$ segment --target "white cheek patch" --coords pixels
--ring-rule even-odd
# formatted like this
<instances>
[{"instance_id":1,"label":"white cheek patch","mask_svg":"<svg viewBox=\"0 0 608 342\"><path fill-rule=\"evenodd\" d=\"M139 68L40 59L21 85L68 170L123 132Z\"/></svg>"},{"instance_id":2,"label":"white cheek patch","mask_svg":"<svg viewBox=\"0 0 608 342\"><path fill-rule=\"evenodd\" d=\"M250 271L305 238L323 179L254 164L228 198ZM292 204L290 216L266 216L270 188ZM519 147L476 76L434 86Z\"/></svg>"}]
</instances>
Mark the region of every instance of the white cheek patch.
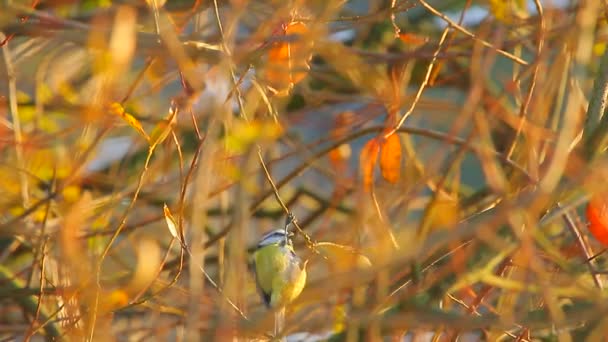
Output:
<instances>
[{"instance_id":1,"label":"white cheek patch","mask_svg":"<svg viewBox=\"0 0 608 342\"><path fill-rule=\"evenodd\" d=\"M283 230L279 229L277 229L266 234L261 238L258 244L258 248L269 245L278 243L285 240L285 235Z\"/></svg>"},{"instance_id":2,"label":"white cheek patch","mask_svg":"<svg viewBox=\"0 0 608 342\"><path fill-rule=\"evenodd\" d=\"M260 248L268 245L277 244L284 242L285 242L285 230L283 229L276 229L264 235L260 240L256 248Z\"/></svg>"}]
</instances>

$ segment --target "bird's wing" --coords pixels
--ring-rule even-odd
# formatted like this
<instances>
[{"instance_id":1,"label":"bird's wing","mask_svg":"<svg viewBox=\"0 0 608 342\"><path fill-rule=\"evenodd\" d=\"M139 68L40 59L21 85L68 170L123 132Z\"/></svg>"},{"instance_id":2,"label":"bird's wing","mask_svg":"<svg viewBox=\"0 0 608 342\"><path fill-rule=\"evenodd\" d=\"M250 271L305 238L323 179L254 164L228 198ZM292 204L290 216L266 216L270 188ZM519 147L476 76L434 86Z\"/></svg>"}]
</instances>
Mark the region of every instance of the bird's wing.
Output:
<instances>
[{"instance_id":1,"label":"bird's wing","mask_svg":"<svg viewBox=\"0 0 608 342\"><path fill-rule=\"evenodd\" d=\"M264 292L259 282L257 275L255 263L255 259L254 259L252 260L251 260L248 266L249 269L252 273L256 283L256 287L259 294L262 298L264 302L264 303L269 309L271 298L271 294Z\"/></svg>"}]
</instances>

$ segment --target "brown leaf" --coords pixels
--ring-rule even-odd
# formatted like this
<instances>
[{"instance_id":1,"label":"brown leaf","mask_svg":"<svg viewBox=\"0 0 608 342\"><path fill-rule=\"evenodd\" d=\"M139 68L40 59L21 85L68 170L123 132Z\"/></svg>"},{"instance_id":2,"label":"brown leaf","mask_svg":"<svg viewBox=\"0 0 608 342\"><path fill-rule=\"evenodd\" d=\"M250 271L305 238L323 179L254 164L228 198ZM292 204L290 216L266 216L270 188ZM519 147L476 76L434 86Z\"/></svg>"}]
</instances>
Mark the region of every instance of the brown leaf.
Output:
<instances>
[{"instance_id":1,"label":"brown leaf","mask_svg":"<svg viewBox=\"0 0 608 342\"><path fill-rule=\"evenodd\" d=\"M400 139L398 135L393 133L385 139L384 143L383 143L380 155L380 165L381 173L384 179L391 183L399 182L401 171L402 148Z\"/></svg>"},{"instance_id":2,"label":"brown leaf","mask_svg":"<svg viewBox=\"0 0 608 342\"><path fill-rule=\"evenodd\" d=\"M380 146L377 139L375 138L368 141L365 145L361 151L360 156L360 169L361 175L363 182L363 186L365 191L369 191L373 183L374 168L376 164Z\"/></svg>"}]
</instances>

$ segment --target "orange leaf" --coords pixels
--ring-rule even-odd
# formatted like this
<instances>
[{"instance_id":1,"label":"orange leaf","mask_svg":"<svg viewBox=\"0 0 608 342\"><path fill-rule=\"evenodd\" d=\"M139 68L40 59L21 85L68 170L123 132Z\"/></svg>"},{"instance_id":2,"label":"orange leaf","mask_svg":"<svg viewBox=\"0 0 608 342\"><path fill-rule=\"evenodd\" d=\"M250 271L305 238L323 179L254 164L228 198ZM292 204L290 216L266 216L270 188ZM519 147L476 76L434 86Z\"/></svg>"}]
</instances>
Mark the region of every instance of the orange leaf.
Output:
<instances>
[{"instance_id":1,"label":"orange leaf","mask_svg":"<svg viewBox=\"0 0 608 342\"><path fill-rule=\"evenodd\" d=\"M591 199L586 208L586 215L589 222L588 228L593 236L601 243L605 246L608 246L608 203L606 200L606 194L600 194L594 194Z\"/></svg>"},{"instance_id":2,"label":"orange leaf","mask_svg":"<svg viewBox=\"0 0 608 342\"><path fill-rule=\"evenodd\" d=\"M428 41L428 37L425 37L421 36L411 33L399 33L399 39L406 44L412 45L416 46L424 44Z\"/></svg>"},{"instance_id":3,"label":"orange leaf","mask_svg":"<svg viewBox=\"0 0 608 342\"><path fill-rule=\"evenodd\" d=\"M342 144L336 148L329 152L328 157L330 162L337 174L341 177L346 176L347 169L348 165L347 166L347 161L351 154L350 144Z\"/></svg>"},{"instance_id":4,"label":"orange leaf","mask_svg":"<svg viewBox=\"0 0 608 342\"><path fill-rule=\"evenodd\" d=\"M311 57L312 49L312 40L304 40L304 36L309 32L307 25L302 22L290 22L286 27L284 27L284 35L293 36L294 41L278 42L273 44L268 53L268 65L265 72L265 77L268 83L269 89L279 96L287 96L293 85L303 80L307 75L310 68L309 62Z\"/></svg>"},{"instance_id":5,"label":"orange leaf","mask_svg":"<svg viewBox=\"0 0 608 342\"><path fill-rule=\"evenodd\" d=\"M401 166L402 152L401 143L398 134L392 134L385 139L382 147L380 157L380 167L383 178L389 182L394 183L398 182L401 172Z\"/></svg>"},{"instance_id":6,"label":"orange leaf","mask_svg":"<svg viewBox=\"0 0 608 342\"><path fill-rule=\"evenodd\" d=\"M360 169L363 182L363 186L365 191L369 191L373 183L374 168L377 161L378 154L380 149L380 146L377 139L375 138L367 142L361 151L360 158Z\"/></svg>"}]
</instances>

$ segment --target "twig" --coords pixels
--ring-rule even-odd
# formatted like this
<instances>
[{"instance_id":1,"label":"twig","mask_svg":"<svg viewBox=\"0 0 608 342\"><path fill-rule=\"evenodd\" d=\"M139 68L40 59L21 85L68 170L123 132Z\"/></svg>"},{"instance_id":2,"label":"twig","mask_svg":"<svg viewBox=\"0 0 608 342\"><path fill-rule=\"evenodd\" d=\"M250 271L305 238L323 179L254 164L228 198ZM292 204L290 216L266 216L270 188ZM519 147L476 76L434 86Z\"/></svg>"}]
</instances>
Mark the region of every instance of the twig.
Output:
<instances>
[{"instance_id":1,"label":"twig","mask_svg":"<svg viewBox=\"0 0 608 342\"><path fill-rule=\"evenodd\" d=\"M240 316L246 320L248 320L248 318L242 310L224 294L223 290L221 289L213 279L207 272L202 265L198 260L194 260L192 253L189 246L183 241L178 238L178 242L179 241L183 249L185 249L190 257L190 260L193 260L195 265L199 268L207 280L212 286Z\"/></svg>"},{"instance_id":2,"label":"twig","mask_svg":"<svg viewBox=\"0 0 608 342\"><path fill-rule=\"evenodd\" d=\"M258 146L258 157L261 165L263 169L267 180L270 184L272 188L272 192L279 203L289 218L291 216L291 221L294 225L298 231L298 233L302 235L308 248L317 254L319 254L315 248L315 244L307 233L305 233L298 223L289 209L281 198L279 191L271 176L269 171L263 159L261 152L261 148L262 147Z\"/></svg>"},{"instance_id":3,"label":"twig","mask_svg":"<svg viewBox=\"0 0 608 342\"><path fill-rule=\"evenodd\" d=\"M40 292L36 308L35 314L33 319L29 330L24 340L28 342L33 335L35 331L35 326L38 322L41 312L41 307L43 299L44 291L43 291L45 284L45 270L46 252L47 244L49 240L45 237L41 247L42 251L42 254L40 262L40 275L39 286Z\"/></svg>"},{"instance_id":4,"label":"twig","mask_svg":"<svg viewBox=\"0 0 608 342\"><path fill-rule=\"evenodd\" d=\"M449 32L449 27L444 30L434 54L432 59L427 68L426 74L424 79L413 99L411 104L408 110L404 113L399 121L393 129L389 130L384 136L385 138L391 135L397 131L404 123L407 118L411 115L421 97L422 94L429 81L434 66L437 60L437 57L443 46L443 44Z\"/></svg>"},{"instance_id":5,"label":"twig","mask_svg":"<svg viewBox=\"0 0 608 342\"><path fill-rule=\"evenodd\" d=\"M266 198L274 194L274 188L279 189L301 173L314 161L320 158L339 146L343 144L366 135L377 133L386 129L380 125L379 127L372 127L359 130L343 138L336 141L328 147L312 155L278 182L277 182L273 188L261 194L250 207L250 211L256 210ZM408 127L400 127L397 132L418 135L456 145L465 145L467 146L467 150L476 152L480 149L474 145L466 145L467 141L445 133L427 129ZM504 163L512 167L526 177L527 180L534 181L524 168L507 158L502 154L495 151L489 151ZM230 224L214 236L209 238L205 246L210 247L227 234L230 228Z\"/></svg>"},{"instance_id":6,"label":"twig","mask_svg":"<svg viewBox=\"0 0 608 342\"><path fill-rule=\"evenodd\" d=\"M2 46L2 52L7 75L8 91L9 105L15 141L15 151L16 161L19 168L24 169L23 138L21 128L21 122L18 111L16 77L16 73L12 61L10 50L9 52L8 40ZM22 171L19 175L20 188L22 199L22 204L24 208L29 207L29 193L27 176ZM0 42L8 39L3 32L0 32Z\"/></svg>"},{"instance_id":7,"label":"twig","mask_svg":"<svg viewBox=\"0 0 608 342\"><path fill-rule=\"evenodd\" d=\"M532 76L526 97L520 111L520 118L515 135L507 156L511 157L515 149L517 139L521 133L525 122L529 106L533 96L537 81L540 64L540 60L544 43L545 27L544 15L542 5L539 0L533 0L538 13L539 21L539 28L538 41L536 53L536 57L533 69Z\"/></svg>"},{"instance_id":8,"label":"twig","mask_svg":"<svg viewBox=\"0 0 608 342\"><path fill-rule=\"evenodd\" d=\"M591 263L592 257L593 257L588 248L577 225L576 225L571 216L568 212L564 212L562 216L567 225L568 228L575 238L578 245L587 260L586 264L589 269L591 275L596 285L600 290L603 289L603 286L600 275L595 272L594 268ZM557 204L557 208L561 208L559 201Z\"/></svg>"},{"instance_id":9,"label":"twig","mask_svg":"<svg viewBox=\"0 0 608 342\"><path fill-rule=\"evenodd\" d=\"M605 147L608 142L608 116L603 115L606 109L608 101L608 48L600 60L600 69L596 79L594 85L590 98L589 105L587 110L585 126L585 135L587 135L587 139L585 143L586 151L586 156L588 160L594 159Z\"/></svg>"},{"instance_id":10,"label":"twig","mask_svg":"<svg viewBox=\"0 0 608 342\"><path fill-rule=\"evenodd\" d=\"M432 13L437 16L456 29L460 32L478 41L484 46L492 49L498 53L512 60L517 63L524 65L528 65L528 62L510 53L496 47L490 43L480 38L452 20L448 17L434 8L430 5L424 0L418 0L424 7Z\"/></svg>"}]
</instances>

